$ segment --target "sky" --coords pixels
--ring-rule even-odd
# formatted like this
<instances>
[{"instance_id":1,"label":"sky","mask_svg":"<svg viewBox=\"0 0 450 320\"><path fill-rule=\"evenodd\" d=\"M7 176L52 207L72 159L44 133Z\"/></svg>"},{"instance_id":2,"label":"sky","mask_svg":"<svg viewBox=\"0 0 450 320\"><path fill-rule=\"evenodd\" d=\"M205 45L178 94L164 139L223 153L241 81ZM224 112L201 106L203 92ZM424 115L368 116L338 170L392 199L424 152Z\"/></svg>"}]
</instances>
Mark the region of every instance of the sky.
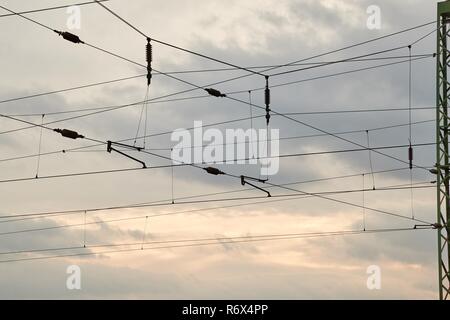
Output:
<instances>
[{"instance_id":1,"label":"sky","mask_svg":"<svg viewBox=\"0 0 450 320\"><path fill-rule=\"evenodd\" d=\"M384 211L432 222L436 219L435 188L356 192L326 196L355 206L321 197L290 197L266 199L261 191L241 185L239 180L226 176L213 176L190 166L10 182L5 180L107 170L138 168L140 164L86 140L71 140L39 127L5 133L28 125L0 117L0 217L51 211L79 210L71 214L14 221L0 220L0 299L428 299L437 299L437 238L435 230L370 233L251 242L232 241L225 238L265 235L357 231L375 229L410 228L419 222L379 213ZM111 0L104 4L151 37L243 67L285 64L436 20L436 2L421 0L395 1L349 0L177 1ZM284 138L280 142L280 154L305 153L350 149L356 146L310 127L335 133L357 131L340 136L366 147L368 129L370 146L392 146L409 144L408 111L350 113L304 114L310 112L403 108L409 107L409 66L407 58L340 63L269 78L271 86L299 82L271 89L271 110L280 113L304 113L291 116L306 125L273 114L270 124ZM17 16L0 17L0 113L38 124L86 113L53 114L49 113L137 103L144 100L147 92L146 76L104 85L9 102L3 100L116 79L146 74L146 69L81 44L71 44L52 32ZM255 75L213 86L232 97L244 101L210 97L199 89L172 97L184 99L167 102L156 100L146 106L146 129L141 114L142 104L50 124L51 128L67 128L101 141L128 139L131 144L135 136L158 134L145 140L146 148L167 158L175 144L170 135L176 129L193 127L196 120L208 124L243 118L247 120L212 126L215 130L265 128L264 117L265 112L248 104L250 91L253 105L263 105L264 77ZM280 158L280 172L270 177L269 183L282 184L349 175L353 177L292 185L307 193L350 190L407 186L411 183L409 165L374 152L363 151ZM55 29L75 33L85 42L144 64L146 39L95 3L81 7L80 29L68 30L67 22L72 16L63 9L26 15ZM416 144L434 143L435 61L429 56L411 63L411 98L412 112L412 142ZM306 61L325 62L385 51L375 57L408 56L408 45L426 36L410 48L413 55L435 53L435 24L430 24L419 29ZM165 72L229 68L228 66L153 42L153 69ZM247 74L243 69L179 74L175 77L202 86ZM154 74L147 94L150 99L193 88L165 75ZM70 1L1 0L0 5L18 11L74 3ZM142 240L160 242L184 239L214 239L214 245L162 248L155 244L141 245ZM435 163L434 145L414 147L414 164L429 168ZM259 176L259 165L217 164L217 168L234 175ZM81 271L81 290L66 288L68 266L77 265ZM379 266L382 287L370 291L367 285L369 266ZM435 177L419 167L412 170L413 183L430 186ZM369 5L380 8L380 29L368 29ZM131 153L151 166L168 165L170 161L147 154ZM83 210L152 202L160 206L90 211ZM408 161L407 148L383 149L382 153ZM323 76L399 61L403 63L330 77ZM99 252L113 249L132 249L133 251L62 257L56 255ZM85 246L81 249L42 252L8 253L18 251ZM78 148L84 149L21 159L13 158ZM302 194L274 187L271 195ZM259 197L252 200L217 201L229 197ZM184 203L180 198L193 196L201 203ZM136 245L99 248L94 246L131 243ZM237 193L203 196L228 191ZM398 171L369 174L393 169Z\"/></svg>"}]
</instances>

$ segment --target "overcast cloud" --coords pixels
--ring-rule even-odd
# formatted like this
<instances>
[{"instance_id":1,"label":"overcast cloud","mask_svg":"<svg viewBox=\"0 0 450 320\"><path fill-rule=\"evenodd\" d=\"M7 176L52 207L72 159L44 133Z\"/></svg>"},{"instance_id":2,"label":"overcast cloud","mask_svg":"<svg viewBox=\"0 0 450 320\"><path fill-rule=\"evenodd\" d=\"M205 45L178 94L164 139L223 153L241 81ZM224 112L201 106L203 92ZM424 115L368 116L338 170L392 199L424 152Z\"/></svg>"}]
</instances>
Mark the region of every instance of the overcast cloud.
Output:
<instances>
[{"instance_id":1,"label":"overcast cloud","mask_svg":"<svg viewBox=\"0 0 450 320\"><path fill-rule=\"evenodd\" d=\"M437 298L436 231L424 230L402 232L299 239L150 250L55 259L0 263L0 298L145 298L149 299L194 298L346 299ZM272 65L290 62L435 20L436 1L285 0L241 1L196 0L132 1L111 0L105 4L153 37L242 66ZM362 230L362 209L318 198L306 198L246 205L248 201L220 202L89 212L85 229L83 212L50 218L0 223L0 253L9 251L78 246L83 245L85 233L87 248L46 253L0 255L0 260L47 256L75 252L96 252L94 245L118 243L139 243L144 235L148 241L242 236L268 234ZM145 74L145 69L80 45L70 44L49 31L18 17L0 17L0 100L119 78ZM159 169L42 180L0 183L0 215L118 206L171 199L172 169ZM272 90L272 109L279 113L408 107L408 63L279 87ZM142 78L58 94L0 104L0 113L14 115L34 113L39 115L21 118L40 124L42 114L58 111L120 105L142 101L146 93L146 79ZM203 98L149 104L147 134L192 127L197 119L205 124L249 117L249 106L227 99ZM145 64L145 39L96 4L81 7L81 30L73 30L82 40ZM368 152L356 152L280 159L280 172L269 180L275 184L370 172ZM55 128L69 128L101 141L134 139L142 106L138 105L50 125ZM344 137L363 145L367 144L365 130L408 123L408 112L388 112L292 116L297 119L330 132L361 130ZM62 152L40 158L39 176L139 167L137 163L120 155L107 153L103 147L94 147L92 152ZM211 176L192 167L174 168L174 196L179 197L233 190L244 190L239 181L228 177ZM154 43L154 68L164 72L216 68L222 65ZM412 107L431 107L435 105L435 60L429 58L413 62ZM33 128L16 132L0 134L0 159L37 154L41 129ZM330 61L408 45L432 31L436 26L429 26L312 61ZM365 192L365 206L411 217L410 190ZM280 154L348 149L356 146L329 136L312 138L281 140ZM382 60L338 64L270 79L272 85L342 72L390 62ZM0 162L0 180L36 176L37 158ZM415 217L435 222L435 189L418 189L413 192ZM309 192L361 189L363 175L352 178L297 185L298 189ZM370 132L370 145L377 146L409 144L408 126ZM264 87L264 79L255 75L214 87L223 92L245 91L232 96L248 102L248 90ZM63 139L59 134L43 131L41 153L91 145L89 141ZM181 74L176 76L202 86L246 73L240 70L203 73ZM148 93L150 98L192 88L187 85L155 74ZM271 127L279 129L281 137L317 134L317 131L281 117L272 116ZM413 222L366 211L367 229L413 227ZM63 9L28 15L58 30L66 30L67 13ZM409 170L374 175L377 188L409 184ZM3 0L0 5L18 11L70 3L52 0L33 1ZM435 142L434 121L412 126L413 143ZM80 265L82 272L82 290L66 290L66 267L72 264ZM147 148L164 149L156 152L168 157L174 144L168 135L160 135L146 140ZM374 171L404 168L408 165L378 154L372 154ZM435 163L433 146L415 147L415 163L429 168ZM366 268L371 265L381 266L382 290L368 290ZM258 175L259 167L254 165L218 165L220 169L232 174ZM370 4L381 8L381 30L369 30L366 24ZM435 52L435 33L413 46L412 54L430 54ZM148 218L146 229L144 216L239 204L235 207ZM434 120L434 110L413 111L412 122ZM78 223L76 227L4 235L10 231L61 226ZM361 193L329 196L361 205L363 197ZM435 178L423 170L414 169L413 182L429 182ZM27 126L1 117L1 132ZM234 194L200 198L263 196L257 189ZM150 155L136 154L150 166L170 163ZM248 120L214 127L220 130L251 127ZM407 148L382 151L407 161ZM253 91L253 103L263 106L263 91ZM61 119L73 114L45 115L45 122ZM408 55L408 48L403 48L380 56ZM252 120L255 128L265 128L264 117ZM140 216L135 220L101 223L107 220ZM205 93L198 90L177 97L201 96ZM365 188L372 188L372 176L365 175ZM272 189L272 195L290 193L282 189ZM253 115L263 115L264 111L253 108Z\"/></svg>"}]
</instances>

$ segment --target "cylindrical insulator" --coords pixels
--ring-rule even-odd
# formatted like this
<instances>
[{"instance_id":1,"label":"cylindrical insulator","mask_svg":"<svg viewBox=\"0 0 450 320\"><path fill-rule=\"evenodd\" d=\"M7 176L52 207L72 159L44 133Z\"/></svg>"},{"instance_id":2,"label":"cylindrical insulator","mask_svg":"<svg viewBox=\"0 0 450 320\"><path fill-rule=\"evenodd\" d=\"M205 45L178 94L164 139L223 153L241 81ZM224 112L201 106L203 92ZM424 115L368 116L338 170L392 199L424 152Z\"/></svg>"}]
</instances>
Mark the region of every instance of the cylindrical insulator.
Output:
<instances>
[{"instance_id":1,"label":"cylindrical insulator","mask_svg":"<svg viewBox=\"0 0 450 320\"><path fill-rule=\"evenodd\" d=\"M412 169L413 163L412 165L413 159L413 148L411 147L410 146L408 152L409 164L409 168Z\"/></svg>"},{"instance_id":2,"label":"cylindrical insulator","mask_svg":"<svg viewBox=\"0 0 450 320\"><path fill-rule=\"evenodd\" d=\"M267 88L265 90L265 102L266 106L270 105L270 90L271 89Z\"/></svg>"},{"instance_id":3,"label":"cylindrical insulator","mask_svg":"<svg viewBox=\"0 0 450 320\"><path fill-rule=\"evenodd\" d=\"M84 138L84 136L79 134L78 132L66 129L54 129L53 131L60 133L63 137L74 139L80 138Z\"/></svg>"},{"instance_id":4,"label":"cylindrical insulator","mask_svg":"<svg viewBox=\"0 0 450 320\"><path fill-rule=\"evenodd\" d=\"M210 174L215 175L221 175L225 173L220 170L216 168L212 167L208 167L203 169L205 170L205 171Z\"/></svg>"},{"instance_id":5,"label":"cylindrical insulator","mask_svg":"<svg viewBox=\"0 0 450 320\"><path fill-rule=\"evenodd\" d=\"M152 62L152 46L149 42L146 46L146 56L147 62Z\"/></svg>"},{"instance_id":6,"label":"cylindrical insulator","mask_svg":"<svg viewBox=\"0 0 450 320\"><path fill-rule=\"evenodd\" d=\"M78 36L69 32L62 32L61 35L65 40L75 43L83 43Z\"/></svg>"}]
</instances>

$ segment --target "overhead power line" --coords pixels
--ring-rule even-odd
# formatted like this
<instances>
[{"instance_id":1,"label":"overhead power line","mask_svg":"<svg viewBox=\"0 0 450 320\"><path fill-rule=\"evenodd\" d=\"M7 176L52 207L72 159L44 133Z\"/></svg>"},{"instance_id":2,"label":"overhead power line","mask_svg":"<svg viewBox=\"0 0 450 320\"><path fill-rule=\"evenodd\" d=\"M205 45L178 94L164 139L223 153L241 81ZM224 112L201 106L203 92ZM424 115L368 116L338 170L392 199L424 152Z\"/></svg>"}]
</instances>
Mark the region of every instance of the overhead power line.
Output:
<instances>
[{"instance_id":1,"label":"overhead power line","mask_svg":"<svg viewBox=\"0 0 450 320\"><path fill-rule=\"evenodd\" d=\"M369 56L377 55L390 52L396 51L407 48L409 46L398 46L400 47L395 47L390 49L378 51L373 53L355 56L350 58L343 59L331 62L324 63L319 65L311 66L298 69L290 70L271 74L270 76L272 77L289 74L314 69L319 67L328 66L340 63L352 61L354 59L358 59L365 58Z\"/></svg>"},{"instance_id":2,"label":"overhead power line","mask_svg":"<svg viewBox=\"0 0 450 320\"><path fill-rule=\"evenodd\" d=\"M129 59L123 57L111 52L84 42L80 41L82 43L86 45L94 48L98 50L116 57L120 58L124 60L140 66L146 68L146 66L142 64L133 61ZM159 72L171 78L189 85L195 87L195 89L203 89L203 87L194 84L184 80L178 78L171 75L169 75ZM46 28L51 30L53 29L40 23L34 20L33 20L21 15L18 15L21 17ZM78 117L72 117L72 119L87 116L94 114L102 113L110 110L100 110L90 114L77 116ZM192 90L187 90L180 92L180 93L194 91ZM6 8L2 7L3 8L13 13L15 13L15 12ZM115 110L119 109L119 107L117 108L111 109L111 110ZM172 96L172 94L168 95L164 97ZM236 99L231 99L237 101L239 101ZM8 131L10 132L14 132L15 130L13 131ZM122 106L120 108L124 107L126 106ZM18 130L22 130L20 129L15 129ZM224 82L219 82L222 83Z\"/></svg>"},{"instance_id":3,"label":"overhead power line","mask_svg":"<svg viewBox=\"0 0 450 320\"><path fill-rule=\"evenodd\" d=\"M115 54L100 48L93 46L82 41L77 37L73 35L65 33L57 32L61 35L66 39L76 43L81 43L93 47L97 49L128 61L133 62L128 59L119 56ZM352 141L335 135L333 135L326 131L313 126L306 123L289 117L284 115L285 118L289 119L301 124L309 127L316 130L329 134L342 140L359 146L367 148ZM195 87L199 89L204 89L201 87L196 85L189 82L169 75L169 77L181 82L188 84ZM376 152L390 158L398 160L404 162L401 160L396 158L382 153L378 151ZM169 159L168 157L162 156L154 153L146 152L152 155L157 156L161 158L165 158ZM221 172L223 174L235 178L239 178L239 177ZM192 166L202 170L205 168L200 167L190 164ZM229 98L235 101L242 102L239 99ZM48 29L52 29L42 24L38 23L42 26L46 27ZM26 18L34 23L36 21ZM329 200L334 200L323 197L322 198ZM268 109L266 105L266 110ZM303 192L298 190L297 190L299 192ZM242 179L242 175L240 178ZM243 103L247 104L246 102Z\"/></svg>"},{"instance_id":4,"label":"overhead power line","mask_svg":"<svg viewBox=\"0 0 450 320\"><path fill-rule=\"evenodd\" d=\"M269 87L272 89L297 84L335 77L365 71L372 70L405 63L409 63L410 59L405 59L405 60L377 65L368 67L361 68L345 71L318 76L311 77L303 79L290 81L277 84L274 84ZM239 94L244 93L249 91L247 90L240 90L236 91L228 92L225 94L230 95ZM417 61L432 57L435 57L435 53L430 55L416 58L411 60L412 61ZM261 91L265 89L264 87L251 88L250 91Z\"/></svg>"},{"instance_id":5,"label":"overhead power line","mask_svg":"<svg viewBox=\"0 0 450 320\"><path fill-rule=\"evenodd\" d=\"M0 18L18 15L23 15L27 14L34 13L49 11L67 8L74 6L83 6L93 4L94 4L98 1L91 1L87 2L83 2L75 3L64 5L49 7L24 11L19 12L15 13L4 14L0 15ZM106 2L111 0L100 0L97 2Z\"/></svg>"},{"instance_id":6,"label":"overhead power line","mask_svg":"<svg viewBox=\"0 0 450 320\"><path fill-rule=\"evenodd\" d=\"M296 119L279 112L271 110L273 111L271 112L289 120L325 134L356 146L370 150L368 147L356 142L346 138L341 137L326 130L319 128L318 126L312 125L304 121ZM382 152L378 150L373 150L373 152L388 158L404 163L409 164L409 162L403 160L398 158ZM246 105L248 104L246 101L232 97L228 96L226 98ZM259 109L266 110L266 107L255 104L252 104L252 106ZM423 167L416 165L414 165L415 168L419 168L428 171L428 168Z\"/></svg>"},{"instance_id":7,"label":"overhead power line","mask_svg":"<svg viewBox=\"0 0 450 320\"><path fill-rule=\"evenodd\" d=\"M72 152L90 152L86 149L103 145L103 143L99 144L95 144L81 147L71 148L60 150L47 152L39 154L26 155L0 159L0 163L3 162L14 161L24 159L33 158L39 156L45 156L58 154ZM352 130L333 132L335 134L340 135L375 131L396 128L405 126L409 126L409 122L404 124L398 124L387 126L378 127L366 129ZM202 127L208 127L237 122L248 120L251 119L248 117L219 122L206 124ZM291 137L280 138L280 140L299 139L328 136L328 134L321 133L319 134L314 134ZM172 133L172 130L158 133L141 136L138 139L160 136ZM427 123L431 123L435 121L430 119L411 123L413 125ZM173 149L171 148L152 148L148 151L166 150ZM120 140L117 142L125 142L133 140L129 138ZM304 113L286 113L289 115L298 115ZM253 119L264 117L264 114L259 116L254 116ZM188 130L192 130L195 128L193 127L185 129ZM97 152L106 150L92 150ZM429 107L433 109L435 107ZM405 110L410 110L406 108Z\"/></svg>"},{"instance_id":8,"label":"overhead power line","mask_svg":"<svg viewBox=\"0 0 450 320\"><path fill-rule=\"evenodd\" d=\"M116 210L118 209L135 208L157 206L178 205L181 200L189 200L222 195L247 192L253 190L253 188L242 188L233 190L199 194L174 198L157 200L149 202L143 202L123 205L115 206L90 208L76 209L61 211L42 212L36 213L16 214L12 214L8 216L0 216L0 223L5 223L33 219L59 216L66 215L77 214L81 212L92 212ZM314 179L304 180L281 184L284 186L290 186L302 184L306 184L358 177L366 173L359 173L357 174L352 174ZM398 172L407 170L409 168L400 168L396 169L382 170L374 172L374 174L378 174ZM271 189L276 187L271 186L267 186L266 189ZM282 200L275 200L271 202L277 202ZM185 204L183 201L181 204ZM304 196L299 197L303 198Z\"/></svg>"},{"instance_id":9,"label":"overhead power line","mask_svg":"<svg viewBox=\"0 0 450 320\"><path fill-rule=\"evenodd\" d=\"M358 235L365 234L393 232L412 231L425 230L431 228L397 228L395 229L378 229L362 231L362 230L325 232L312 234L300 234L288 236L264 237L256 238L256 236L231 237L218 241L216 237L214 242L207 242L172 245L152 247L141 247L142 242L137 243L138 248L126 249L106 250L95 252L86 252L34 257L1 260L0 263L6 263L26 261L42 260L62 258L77 257L102 254L107 254L125 252L136 252L146 250L155 250L204 246L230 244L255 242L285 240L291 240L296 238L309 238L331 236ZM47 249L46 251L68 250L76 248L74 247L67 247L65 248L55 248ZM126 246L124 245L116 244L105 245L114 247ZM196 242L200 239L193 239L184 242ZM84 250L91 248L80 246L79 249ZM153 242L148 242L146 244L150 244ZM97 245L99 248L101 245ZM130 244L125 245L130 246Z\"/></svg>"},{"instance_id":10,"label":"overhead power line","mask_svg":"<svg viewBox=\"0 0 450 320\"><path fill-rule=\"evenodd\" d=\"M63 136L68 138L75 139L79 138L94 142L101 143L105 143L99 140L86 137L77 133L77 132L65 129L56 129L45 126L47 125L41 124L37 124L26 120L20 119L6 115L0 114L0 117L2 117L15 121L32 125L34 127L39 127L50 131L59 133ZM41 155L39 152L39 156Z\"/></svg>"},{"instance_id":11,"label":"overhead power line","mask_svg":"<svg viewBox=\"0 0 450 320\"><path fill-rule=\"evenodd\" d=\"M78 90L98 86L140 78L144 77L148 74L142 74L134 76L123 77L110 80L72 87L39 93L23 96L0 100L0 104L12 102L60 93ZM217 72L239 70L235 68L223 68L221 69L200 69L194 70L172 71L165 72L165 74L172 74L170 75L179 74L204 73ZM381 60L396 59L409 58L409 56L396 56L361 59L354 59L348 62L374 61ZM80 109L75 111L50 112L46 112L47 115L82 111L95 110L93 109ZM328 63L332 62L312 62L308 63L293 64L292 66L303 65L314 65ZM424 58L433 56L435 54L420 54L416 55L412 55L412 58ZM253 69L282 66L283 65L274 65L272 66L256 66L248 67L246 68ZM156 72L152 75L161 75ZM202 97L209 97L209 95L205 95ZM41 111L38 115L42 115ZM99 108L94 109L98 110Z\"/></svg>"},{"instance_id":12,"label":"overhead power line","mask_svg":"<svg viewBox=\"0 0 450 320\"><path fill-rule=\"evenodd\" d=\"M240 145L244 144L247 145L251 143L260 142L275 141L272 139L267 140L256 140L241 142L228 143L212 144L196 145L188 147L182 147L148 148L144 148L144 150L155 151L169 151L183 149L194 149L208 147L219 146ZM427 123L435 123L435 119L431 120L416 121L416 122L393 125L374 128L370 129L348 130L349 131L334 132L332 133L341 135L367 132L404 127L411 125L415 125ZM311 134L309 135L304 135L281 137L276 140L280 141L302 139L329 136L325 134ZM104 149L83 149L81 150L64 150L67 152L104 152ZM17 158L11 158L9 159L0 159L0 162L4 161L8 161L17 160ZM251 118L253 119L261 117L265 117L262 114L261 116ZM27 158L32 157L33 155L28 156L23 156ZM288 115L297 115L297 113L290 114ZM146 138L149 136L148 135L142 136ZM60 151L56 151L55 153L60 153Z\"/></svg>"},{"instance_id":13,"label":"overhead power line","mask_svg":"<svg viewBox=\"0 0 450 320\"><path fill-rule=\"evenodd\" d=\"M368 149L366 146L360 144L345 138L334 135L325 130L321 129L316 126L311 125L303 121L298 120L282 114L275 111L271 111L273 114L277 114L285 118L308 127L315 130L325 133L329 134L329 135L341 140L352 144L361 147ZM198 89L205 89L202 87L185 80L170 75L164 74L168 77L189 85L194 87ZM82 43L100 50L104 52L123 59L129 61L146 68L146 66L132 61L126 58L124 58L108 51L91 45L83 42ZM397 161L401 162L406 163L405 161L387 154L381 152L375 149L374 152ZM233 97L225 96L225 98L247 105L247 102ZM266 110L267 113L268 108L253 104L254 107ZM415 165L415 167L423 169L428 171L428 169ZM24 16L21 16L33 22L37 22ZM52 29L49 26L44 26L48 29ZM97 112L102 112L101 110Z\"/></svg>"},{"instance_id":14,"label":"overhead power line","mask_svg":"<svg viewBox=\"0 0 450 320\"><path fill-rule=\"evenodd\" d=\"M319 237L341 235L359 234L362 230L350 230L346 231L315 232L299 233L288 233L268 235L249 235L243 236L221 237L189 239L169 240L156 240L144 242L144 244L160 244L189 242L218 241L226 241L246 239L287 239L304 238ZM46 248L44 249L34 249L0 252L0 255L7 255L28 253L32 253L69 250L80 249L85 249L85 246L74 246L72 247ZM138 243L106 244L90 245L89 249L109 247L132 246L142 244L142 242ZM377 232L412 231L414 228L397 228L395 229L376 229L364 231L368 233L368 234ZM415 230L423 230L423 228L415 228Z\"/></svg>"},{"instance_id":15,"label":"overhead power line","mask_svg":"<svg viewBox=\"0 0 450 320\"><path fill-rule=\"evenodd\" d=\"M87 172L61 174L57 175L51 175L35 177L16 178L0 180L0 184L5 183L45 180L59 178L64 178L78 176L93 175L123 172L142 170L148 170L169 168L190 166L199 167L202 165L213 164L224 164L231 160L221 160L221 161L194 163L187 163L153 166L149 166L142 168L130 168L110 170L91 171ZM374 151L388 149L408 148L411 145L406 145L384 146L367 148L336 150L316 152L282 154L278 156L272 156L260 157L257 159L284 158L311 156L355 152L360 152L369 150ZM139 152L162 158L167 160L171 160L171 158L156 154L147 150L141 149ZM422 147L434 145L436 143L424 143L420 144L415 144L412 146ZM233 162L251 160L251 158L240 158L238 159L232 159ZM94 139L92 140L101 142L101 141ZM39 155L42 156L46 154L44 153Z\"/></svg>"},{"instance_id":16,"label":"overhead power line","mask_svg":"<svg viewBox=\"0 0 450 320\"><path fill-rule=\"evenodd\" d=\"M345 50L365 44L383 39L389 37L420 28L431 24L435 22L431 22L425 24L410 28L383 36L366 41L361 42L356 44L345 47L327 52L319 55L317 55L290 63L283 66L291 65L291 64L303 62L315 58L323 56ZM130 60L108 51L83 42L82 43L104 52L127 61L141 66L147 67L143 65ZM42 26L53 31L50 27L44 25L34 20L28 18L19 14L18 15L32 22ZM209 85L215 85L231 81L242 78L242 76L233 78L211 84ZM196 89L191 89L187 90L177 93L178 94L190 92L197 89L202 89L204 88L196 85ZM17 13L9 9L2 7L2 8L15 14ZM187 83L187 82L177 78L171 77L177 80ZM280 67L278 66L267 70L272 70Z\"/></svg>"},{"instance_id":17,"label":"overhead power line","mask_svg":"<svg viewBox=\"0 0 450 320\"><path fill-rule=\"evenodd\" d=\"M134 79L143 77L146 75L136 75L138 76L134 76L121 78L105 81L89 84L78 86L62 89L55 90L41 93L34 94L2 100L0 100L0 104L13 102L22 100L50 95L60 93L88 88L103 85Z\"/></svg>"},{"instance_id":18,"label":"overhead power line","mask_svg":"<svg viewBox=\"0 0 450 320\"><path fill-rule=\"evenodd\" d=\"M116 206L89 208L75 209L60 211L43 212L20 214L14 214L6 216L0 216L0 219L2 219L32 217L40 217L69 214L83 212L102 211L129 208L140 207L138 206L159 205L178 204L178 200L186 200L227 194L244 192L254 190L251 188L242 188L229 191L224 191L190 196L180 197L173 199L163 199L150 202L138 203ZM351 174L329 177L315 179L303 180L282 184L284 186L288 186L321 182L358 177L365 174L368 174L368 172ZM407 170L410 168L406 167L404 168L400 168L376 171L372 174L378 174L398 172ZM267 189L276 188L272 186L268 186ZM142 170L142 168L138 169L134 168L130 170ZM177 200L173 202L166 203L173 200Z\"/></svg>"},{"instance_id":19,"label":"overhead power line","mask_svg":"<svg viewBox=\"0 0 450 320\"><path fill-rule=\"evenodd\" d=\"M300 193L306 195L313 195L319 198L326 200L359 208L363 208L363 206L346 201L330 198L325 196L317 195L300 190L277 185L272 183L267 182L267 180L254 179L261 182L268 184L266 185L278 186L281 188ZM221 171L217 169L209 167L205 168L203 162L201 165L190 163L183 163L184 165L192 167L197 169L204 170L211 174L218 175L222 175L230 177L235 179L239 179L244 186L245 184L243 175L239 176ZM364 207L366 209L376 212L405 219L413 219L411 218L381 210ZM141 150L141 152L163 159L173 161L170 157L165 156L152 152ZM258 189L266 192L265 190L249 182L246 183ZM145 163L135 159L135 160L140 162L144 164L143 170L147 168ZM371 148L370 150L378 153L380 152ZM420 222L429 223L422 220L415 219ZM108 141L108 150L110 147L110 141ZM100 141L95 139L89 139L95 141ZM267 193L270 198L271 194L267 192ZM364 149L368 149L368 148L364 146ZM246 178L252 179L250 176ZM216 172L210 171L215 170ZM122 153L123 155L127 154Z\"/></svg>"},{"instance_id":20,"label":"overhead power line","mask_svg":"<svg viewBox=\"0 0 450 320\"><path fill-rule=\"evenodd\" d=\"M434 110L436 107L416 107L409 109L410 108L392 107L388 107L384 108L367 108L343 109L333 108L333 110L321 110L313 111L295 112L283 113L289 115L321 115L334 114L357 113L387 112L406 111L413 111ZM47 112L35 113L2 113L5 115L15 117L38 117L44 114L47 116L63 114L85 112L95 110L103 110L113 108L109 106L105 106L103 107L90 108L82 109L77 109L62 111ZM147 104L158 104L196 98L205 98L209 96L198 96L196 97L180 98L176 99L164 100L149 102ZM258 117L257 115L252 118Z\"/></svg>"},{"instance_id":21,"label":"overhead power line","mask_svg":"<svg viewBox=\"0 0 450 320\"><path fill-rule=\"evenodd\" d=\"M45 112L24 114L11 114L11 116L39 116L43 113L47 115L53 115L84 112L95 111L99 111L102 113L117 110L127 107L140 105L144 103L152 104L179 101L184 101L203 98L209 98L209 95L204 95L202 96L195 96L183 98L162 100L162 98L158 97L146 100L118 106L109 106L90 108L75 109L71 110L50 112ZM358 72L404 63L410 61L408 60L392 63L384 64L363 68L331 74L327 75L292 81L271 86L271 88L275 88L322 79L348 74ZM3 100L4 102L15 101L44 95L76 89L82 87L73 87L75 88L64 89L59 91L55 91L33 95ZM130 78L123 78L95 84L87 85L84 87L89 87L101 84L121 81L125 79L132 79L136 77L132 77ZM230 95L248 92L248 90L241 90L237 91L229 92L226 95ZM250 89L250 91L256 91L265 90L264 86L256 88ZM97 114L99 114L96 112L92 114L81 115L80 117L85 117ZM412 60L414 61L433 56L434 55L428 55L424 57ZM23 127L15 130L25 130L33 127ZM0 134L4 133L15 132L17 131L2 131ZM419 110L424 108L413 108L413 110ZM65 121L65 119L59 119L60 122ZM305 114L313 114L311 113L302 113ZM66 119L71 120L73 118L68 118ZM338 113L341 111L336 111L334 112ZM352 111L344 111L348 113ZM173 94L177 95L178 93Z\"/></svg>"},{"instance_id":22,"label":"overhead power line","mask_svg":"<svg viewBox=\"0 0 450 320\"><path fill-rule=\"evenodd\" d=\"M325 133L327 133L336 138L360 147L367 148L367 147L348 139L335 135L331 134L325 130L319 128L315 126L309 124L303 121L298 120L285 115L282 115L278 112L272 111L273 114L277 114L282 116L287 119L291 120L315 130ZM128 61L142 66L146 68L144 65L137 63L113 53L86 43L82 42L82 43L114 56L121 58ZM205 89L202 87L185 80L166 74L167 77L171 78L194 87L200 89ZM383 153L375 149L374 152L397 161L406 163L405 161L400 159ZM247 102L231 97L226 96L224 97L247 105ZM254 104L255 107L263 109L267 111L269 107L262 107ZM414 166L428 171L428 169L416 165ZM52 29L47 26L43 26L48 29ZM29 21L36 22L31 20ZM21 16L25 18L27 17ZM267 83L267 76L266 81Z\"/></svg>"},{"instance_id":23,"label":"overhead power line","mask_svg":"<svg viewBox=\"0 0 450 320\"><path fill-rule=\"evenodd\" d=\"M259 72L243 67L238 66L234 64L218 59L190 50L159 40L153 37L147 35L141 31L136 27L99 1L96 0L97 3L106 10L120 20L126 24L145 38L157 43L188 53L222 64L235 68L240 69L249 73L262 76L266 76Z\"/></svg>"},{"instance_id":24,"label":"overhead power line","mask_svg":"<svg viewBox=\"0 0 450 320\"><path fill-rule=\"evenodd\" d=\"M335 195L355 193L366 192L403 190L432 188L432 185L411 186L409 185L397 187L395 186L382 188L374 190L372 189L364 189L344 190L317 192L302 196L298 196L297 194L282 194L271 196L274 198L283 198L285 199L242 203L234 205L221 206L217 207L188 210L140 216L116 218L108 220L101 220L97 221L53 226L47 227L22 229L4 232L0 232L0 236L14 235L33 232L37 232L78 227L101 224L139 220L146 218L155 218L165 216L170 216L189 213L194 213L239 207L250 205L266 204L276 202L281 202L325 195ZM255 196L253 197L227 198L223 199L212 199L193 201L178 203L176 204L192 204L218 202L239 201L261 199L267 199L267 197ZM364 207L365 209L379 213L387 214L392 216L421 222L420 220L412 219L410 217L368 207ZM151 207L153 205L147 205L145 206L135 206L131 208ZM84 212L88 212L86 209Z\"/></svg>"}]
</instances>

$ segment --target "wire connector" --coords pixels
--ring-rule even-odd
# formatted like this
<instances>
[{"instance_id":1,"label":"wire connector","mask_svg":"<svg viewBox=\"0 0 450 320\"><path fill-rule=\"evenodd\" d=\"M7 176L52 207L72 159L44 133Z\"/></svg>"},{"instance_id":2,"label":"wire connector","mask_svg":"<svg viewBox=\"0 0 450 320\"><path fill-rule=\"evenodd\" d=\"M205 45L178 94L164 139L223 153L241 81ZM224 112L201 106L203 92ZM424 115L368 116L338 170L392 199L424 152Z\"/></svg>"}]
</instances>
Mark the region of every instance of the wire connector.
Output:
<instances>
[{"instance_id":1,"label":"wire connector","mask_svg":"<svg viewBox=\"0 0 450 320\"><path fill-rule=\"evenodd\" d=\"M216 97L226 97L226 94L221 93L220 91L212 88L205 88L204 90L210 95Z\"/></svg>"},{"instance_id":2,"label":"wire connector","mask_svg":"<svg viewBox=\"0 0 450 320\"><path fill-rule=\"evenodd\" d=\"M82 138L86 138L82 135L81 135L75 131L70 130L66 129L61 129L57 128L59 129L53 129L53 131L54 131L61 134L64 137L72 139Z\"/></svg>"},{"instance_id":3,"label":"wire connector","mask_svg":"<svg viewBox=\"0 0 450 320\"><path fill-rule=\"evenodd\" d=\"M84 44L84 42L76 35L69 32L63 32L56 30L54 30L54 32L61 36L66 40L74 43L77 44L79 43Z\"/></svg>"}]
</instances>

